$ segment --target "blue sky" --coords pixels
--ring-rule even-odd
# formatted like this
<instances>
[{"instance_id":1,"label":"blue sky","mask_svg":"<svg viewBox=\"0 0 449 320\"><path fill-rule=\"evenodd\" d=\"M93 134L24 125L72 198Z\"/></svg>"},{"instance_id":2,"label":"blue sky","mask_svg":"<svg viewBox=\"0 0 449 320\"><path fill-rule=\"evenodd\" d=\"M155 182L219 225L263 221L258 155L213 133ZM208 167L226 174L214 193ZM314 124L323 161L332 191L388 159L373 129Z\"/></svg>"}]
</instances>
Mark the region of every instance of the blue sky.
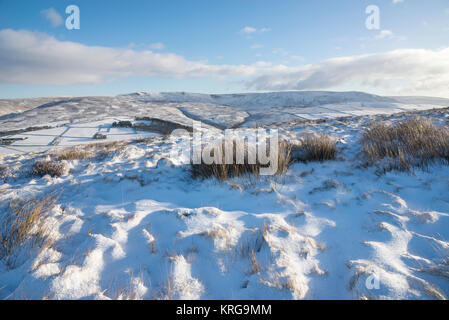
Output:
<instances>
[{"instance_id":1,"label":"blue sky","mask_svg":"<svg viewBox=\"0 0 449 320\"><path fill-rule=\"evenodd\" d=\"M447 96L444 89L449 92L449 68L447 64L449 41L449 0L405 0L401 1L385 0L358 1L354 0L285 0L279 1L247 0L137 1L85 0L56 1L0 0L0 60L0 98L67 95L110 95L138 91L186 91L212 93L281 90L362 90L382 94L434 95ZM80 8L80 30L67 30L65 26L65 8L72 3ZM380 10L380 30L367 30L365 7L376 4ZM56 22L46 13L50 9L62 19ZM346 57L341 62L337 57Z\"/></svg>"}]
</instances>

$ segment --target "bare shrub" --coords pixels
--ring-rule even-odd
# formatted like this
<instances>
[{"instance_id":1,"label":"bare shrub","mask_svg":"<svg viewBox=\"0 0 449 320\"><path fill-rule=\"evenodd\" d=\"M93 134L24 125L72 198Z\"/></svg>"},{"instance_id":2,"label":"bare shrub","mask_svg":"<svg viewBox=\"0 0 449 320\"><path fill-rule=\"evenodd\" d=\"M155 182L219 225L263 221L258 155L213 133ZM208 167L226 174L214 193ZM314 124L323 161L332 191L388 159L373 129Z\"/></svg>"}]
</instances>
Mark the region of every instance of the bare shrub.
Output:
<instances>
[{"instance_id":1,"label":"bare shrub","mask_svg":"<svg viewBox=\"0 0 449 320\"><path fill-rule=\"evenodd\" d=\"M302 137L301 143L292 147L292 159L295 161L309 162L310 161L317 161L334 160L337 153L336 140L327 134L322 134L318 135L314 134L307 134Z\"/></svg>"},{"instance_id":2,"label":"bare shrub","mask_svg":"<svg viewBox=\"0 0 449 320\"><path fill-rule=\"evenodd\" d=\"M260 162L256 155L250 156L249 151L250 152L247 144L243 145L244 153L243 163L239 163L236 156L238 147L236 141L232 141L233 155L232 163L226 163L225 141L217 148L221 148L221 163L217 163L207 164L203 162L200 164L191 163L190 171L193 178L207 179L213 177L220 181L228 180L233 177L253 175L257 178L260 174L261 168L267 167L270 165L265 165ZM286 172L291 163L290 158L291 145L283 141L278 143L277 166L276 174L280 175ZM255 161L249 159L254 157ZM269 144L267 147L269 153ZM253 146L255 151L257 149Z\"/></svg>"},{"instance_id":3,"label":"bare shrub","mask_svg":"<svg viewBox=\"0 0 449 320\"><path fill-rule=\"evenodd\" d=\"M41 176L49 175L54 177L58 177L64 174L65 170L65 165L62 163L49 160L51 161L38 161L33 165L32 172L34 175Z\"/></svg>"},{"instance_id":4,"label":"bare shrub","mask_svg":"<svg viewBox=\"0 0 449 320\"><path fill-rule=\"evenodd\" d=\"M409 119L393 123L381 122L372 124L367 128L363 134L362 143L363 151L371 165L383 159L387 160L388 165L385 169L390 170L394 169L406 171L410 171L415 167L425 167L438 160L447 163L449 162L449 128L436 126L428 119L414 117Z\"/></svg>"},{"instance_id":5,"label":"bare shrub","mask_svg":"<svg viewBox=\"0 0 449 320\"><path fill-rule=\"evenodd\" d=\"M45 196L41 199L33 199L26 201L11 202L8 209L4 213L2 221L2 226L0 230L0 256L2 259L6 257L8 266L13 265L15 251L26 243L33 247L37 246L42 247L49 243L47 237L49 230L45 220L46 216L56 203L57 197L53 194Z\"/></svg>"}]
</instances>

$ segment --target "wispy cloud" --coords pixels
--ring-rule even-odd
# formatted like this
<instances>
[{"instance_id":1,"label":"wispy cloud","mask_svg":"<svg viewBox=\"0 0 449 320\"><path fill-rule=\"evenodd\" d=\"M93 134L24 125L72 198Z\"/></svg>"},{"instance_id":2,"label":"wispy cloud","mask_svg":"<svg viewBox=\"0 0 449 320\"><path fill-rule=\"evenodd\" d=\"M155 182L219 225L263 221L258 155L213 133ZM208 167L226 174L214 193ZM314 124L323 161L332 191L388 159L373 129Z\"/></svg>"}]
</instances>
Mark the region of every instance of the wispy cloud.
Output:
<instances>
[{"instance_id":1,"label":"wispy cloud","mask_svg":"<svg viewBox=\"0 0 449 320\"><path fill-rule=\"evenodd\" d=\"M41 13L50 23L53 27L57 27L63 24L63 19L61 15L53 8L49 8L41 11Z\"/></svg>"},{"instance_id":2,"label":"wispy cloud","mask_svg":"<svg viewBox=\"0 0 449 320\"><path fill-rule=\"evenodd\" d=\"M246 26L240 30L240 33L247 35L250 35L260 33L265 33L271 31L271 29L269 28L264 27L262 28L257 28Z\"/></svg>"},{"instance_id":3,"label":"wispy cloud","mask_svg":"<svg viewBox=\"0 0 449 320\"><path fill-rule=\"evenodd\" d=\"M395 4L403 2L405 0L393 0L394 5Z\"/></svg>"},{"instance_id":4,"label":"wispy cloud","mask_svg":"<svg viewBox=\"0 0 449 320\"><path fill-rule=\"evenodd\" d=\"M246 27L243 28L239 31L244 34L249 34L256 33L257 31L257 29L255 28L246 26Z\"/></svg>"},{"instance_id":5,"label":"wispy cloud","mask_svg":"<svg viewBox=\"0 0 449 320\"><path fill-rule=\"evenodd\" d=\"M390 39L394 37L394 35L392 31L388 30L381 30L379 34L374 37L377 39L383 39L387 38Z\"/></svg>"},{"instance_id":6,"label":"wispy cloud","mask_svg":"<svg viewBox=\"0 0 449 320\"><path fill-rule=\"evenodd\" d=\"M360 37L359 40L362 41L382 40L403 40L408 39L404 36L402 36L396 35L393 31L385 29L384 30L380 30L378 33L373 36L364 37Z\"/></svg>"}]
</instances>

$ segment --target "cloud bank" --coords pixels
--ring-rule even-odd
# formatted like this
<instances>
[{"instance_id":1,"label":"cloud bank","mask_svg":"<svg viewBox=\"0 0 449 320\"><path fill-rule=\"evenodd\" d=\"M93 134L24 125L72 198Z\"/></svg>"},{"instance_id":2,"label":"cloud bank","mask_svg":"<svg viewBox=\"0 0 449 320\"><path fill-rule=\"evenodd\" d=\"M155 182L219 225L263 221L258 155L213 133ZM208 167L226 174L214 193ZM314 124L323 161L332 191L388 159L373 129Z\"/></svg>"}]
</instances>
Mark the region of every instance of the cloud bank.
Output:
<instances>
[{"instance_id":1,"label":"cloud bank","mask_svg":"<svg viewBox=\"0 0 449 320\"><path fill-rule=\"evenodd\" d=\"M434 94L448 96L449 90L449 48L436 50L414 49L402 49L384 53L336 58L330 59L320 63L307 65L295 68L286 68L258 76L246 83L248 88L259 90L308 90L336 88L353 84L373 89L381 89L390 93L411 95L420 94Z\"/></svg>"},{"instance_id":2,"label":"cloud bank","mask_svg":"<svg viewBox=\"0 0 449 320\"><path fill-rule=\"evenodd\" d=\"M0 84L51 85L61 85L99 83L129 77L186 78L222 78L234 81L238 78L248 90L343 90L363 90L388 94L421 95L436 95L449 97L449 47L436 50L416 49L402 49L383 53L335 58L313 64L296 66L273 65L262 61L249 65L214 65L204 61L193 61L172 53L158 53L148 50L135 50L131 48L113 48L87 45L66 41L62 41L43 33L5 29L0 31Z\"/></svg>"},{"instance_id":3,"label":"cloud bank","mask_svg":"<svg viewBox=\"0 0 449 320\"><path fill-rule=\"evenodd\" d=\"M128 48L112 48L96 46L89 46L78 43L66 41L60 41L46 34L26 31L7 30L0 30L0 83L28 84L33 85L62 85L88 83L97 83L122 77L134 76L151 77L210 77L245 76L254 74L256 70L254 66L238 65L211 65L201 61L190 61L178 55L169 53L156 53L149 50L139 51Z\"/></svg>"}]
</instances>

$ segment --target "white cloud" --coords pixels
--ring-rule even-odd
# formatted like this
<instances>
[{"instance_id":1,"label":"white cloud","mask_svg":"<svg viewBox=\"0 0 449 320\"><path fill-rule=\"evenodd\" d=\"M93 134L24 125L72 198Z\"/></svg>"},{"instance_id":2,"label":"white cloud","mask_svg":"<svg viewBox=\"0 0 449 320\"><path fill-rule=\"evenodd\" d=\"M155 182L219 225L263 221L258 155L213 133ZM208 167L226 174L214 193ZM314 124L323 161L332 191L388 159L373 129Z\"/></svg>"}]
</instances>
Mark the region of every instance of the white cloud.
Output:
<instances>
[{"instance_id":1,"label":"white cloud","mask_svg":"<svg viewBox=\"0 0 449 320\"><path fill-rule=\"evenodd\" d=\"M136 51L131 48L112 48L86 45L67 41L60 41L55 38L43 33L6 29L0 31L0 83L47 85L54 84L61 85L81 83L97 83L117 78L131 76L156 77L211 77L244 76L252 75L261 68L255 66L247 65L211 65L203 61L190 61L179 55L168 53L157 53L147 50Z\"/></svg>"},{"instance_id":2,"label":"white cloud","mask_svg":"<svg viewBox=\"0 0 449 320\"><path fill-rule=\"evenodd\" d=\"M265 33L271 31L271 29L269 28L263 27L265 28L260 28L260 29L252 27L246 26L240 30L240 33L248 35L259 33Z\"/></svg>"},{"instance_id":3,"label":"white cloud","mask_svg":"<svg viewBox=\"0 0 449 320\"><path fill-rule=\"evenodd\" d=\"M293 68L287 67L278 67L276 71L270 71L246 82L248 88L259 90L302 90L335 89L343 87L363 87L367 90L388 92L390 94L404 94L411 95L422 94L448 96L447 90L449 86L449 48L437 50L413 49L402 49L384 53L367 55L343 57L326 60L320 63L307 65Z\"/></svg>"},{"instance_id":4,"label":"white cloud","mask_svg":"<svg viewBox=\"0 0 449 320\"><path fill-rule=\"evenodd\" d=\"M245 27L241 29L241 33L248 34L256 33L257 31L257 29L256 28L245 26L247 27Z\"/></svg>"},{"instance_id":5,"label":"white cloud","mask_svg":"<svg viewBox=\"0 0 449 320\"><path fill-rule=\"evenodd\" d=\"M63 24L63 19L59 13L53 8L49 8L41 11L41 14L50 22L53 27L57 27Z\"/></svg>"},{"instance_id":6,"label":"white cloud","mask_svg":"<svg viewBox=\"0 0 449 320\"><path fill-rule=\"evenodd\" d=\"M231 80L236 77L243 80L248 88L258 90L316 90L321 89L350 90L361 89L368 91L392 94L448 96L449 78L449 47L437 50L415 49L404 49L376 54L343 57L326 60L319 63L292 67L283 65L273 65L268 61L260 61L251 65L218 65L210 64L206 61L192 61L171 53L159 53L148 50L134 50L130 48L112 48L86 45L67 41L62 41L43 33L5 29L0 31L0 83L36 85L65 85L83 83L98 83L126 77L204 78L217 77Z\"/></svg>"},{"instance_id":7,"label":"white cloud","mask_svg":"<svg viewBox=\"0 0 449 320\"><path fill-rule=\"evenodd\" d=\"M253 44L255 45L251 45L250 48L254 50L256 49L260 49L263 48L263 45L257 44Z\"/></svg>"},{"instance_id":8,"label":"white cloud","mask_svg":"<svg viewBox=\"0 0 449 320\"><path fill-rule=\"evenodd\" d=\"M403 2L403 0L393 0L394 5L395 4Z\"/></svg>"}]
</instances>

